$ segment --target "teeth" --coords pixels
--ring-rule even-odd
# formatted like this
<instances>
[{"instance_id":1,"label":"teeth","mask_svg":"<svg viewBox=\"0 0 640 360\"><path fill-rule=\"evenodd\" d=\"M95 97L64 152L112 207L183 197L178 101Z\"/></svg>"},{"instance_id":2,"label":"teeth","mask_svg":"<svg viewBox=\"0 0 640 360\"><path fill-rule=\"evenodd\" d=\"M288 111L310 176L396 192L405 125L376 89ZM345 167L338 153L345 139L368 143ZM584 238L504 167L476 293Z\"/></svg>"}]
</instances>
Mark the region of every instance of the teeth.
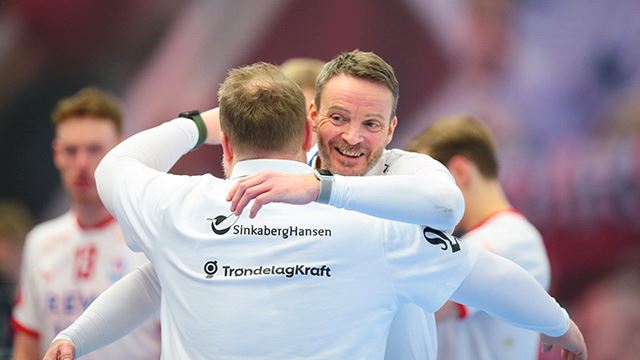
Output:
<instances>
[{"instance_id":1,"label":"teeth","mask_svg":"<svg viewBox=\"0 0 640 360\"><path fill-rule=\"evenodd\" d=\"M363 153L358 151L350 151L346 149L342 149L338 148L336 149L342 154L346 156L353 157L358 157L362 155L363 155Z\"/></svg>"}]
</instances>

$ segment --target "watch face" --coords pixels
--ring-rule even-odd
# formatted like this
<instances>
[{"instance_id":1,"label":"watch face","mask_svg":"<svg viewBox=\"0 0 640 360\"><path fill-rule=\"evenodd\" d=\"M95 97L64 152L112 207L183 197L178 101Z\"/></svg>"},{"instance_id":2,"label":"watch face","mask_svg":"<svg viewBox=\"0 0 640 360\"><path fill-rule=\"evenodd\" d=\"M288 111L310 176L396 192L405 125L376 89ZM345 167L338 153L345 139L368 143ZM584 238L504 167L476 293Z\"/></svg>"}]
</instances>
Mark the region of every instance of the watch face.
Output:
<instances>
[{"instance_id":1,"label":"watch face","mask_svg":"<svg viewBox=\"0 0 640 360\"><path fill-rule=\"evenodd\" d=\"M195 116L199 115L201 113L197 110L192 110L188 111L185 111L180 113L178 116L179 117L192 119Z\"/></svg>"},{"instance_id":2,"label":"watch face","mask_svg":"<svg viewBox=\"0 0 640 360\"><path fill-rule=\"evenodd\" d=\"M333 176L333 175L329 170L323 169L319 169L317 170L318 174L319 174L323 176Z\"/></svg>"}]
</instances>

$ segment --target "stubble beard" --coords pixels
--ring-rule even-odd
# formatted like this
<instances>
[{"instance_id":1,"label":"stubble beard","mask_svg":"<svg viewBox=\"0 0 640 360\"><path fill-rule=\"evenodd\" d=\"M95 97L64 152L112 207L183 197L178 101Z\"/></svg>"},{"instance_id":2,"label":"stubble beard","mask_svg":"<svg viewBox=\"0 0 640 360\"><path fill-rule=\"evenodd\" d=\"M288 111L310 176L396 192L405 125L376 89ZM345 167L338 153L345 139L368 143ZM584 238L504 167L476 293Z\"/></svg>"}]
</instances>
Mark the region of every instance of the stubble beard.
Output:
<instances>
[{"instance_id":1,"label":"stubble beard","mask_svg":"<svg viewBox=\"0 0 640 360\"><path fill-rule=\"evenodd\" d=\"M344 176L364 176L368 171L372 169L381 157L384 147L371 152L366 151L362 151L366 159L366 165L364 169L357 169L352 166L336 161L339 164L334 164L330 156L330 150L335 147L346 147L355 148L343 142L338 144L336 141L331 141L327 144L319 133L317 135L318 153L321 163L322 168L330 171L331 173Z\"/></svg>"}]
</instances>

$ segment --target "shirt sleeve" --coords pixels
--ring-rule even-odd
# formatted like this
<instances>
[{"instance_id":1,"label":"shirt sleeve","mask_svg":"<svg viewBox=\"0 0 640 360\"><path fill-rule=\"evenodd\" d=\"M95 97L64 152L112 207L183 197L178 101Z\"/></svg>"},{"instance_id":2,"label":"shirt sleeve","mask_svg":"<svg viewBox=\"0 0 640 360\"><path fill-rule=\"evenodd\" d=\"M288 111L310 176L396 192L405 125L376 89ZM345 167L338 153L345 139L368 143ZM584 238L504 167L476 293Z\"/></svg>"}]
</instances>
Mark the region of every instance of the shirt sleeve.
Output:
<instances>
[{"instance_id":1,"label":"shirt sleeve","mask_svg":"<svg viewBox=\"0 0 640 360\"><path fill-rule=\"evenodd\" d=\"M27 237L26 244L23 253L18 290L13 310L12 323L16 331L22 332L34 338L39 339L42 330L40 326L44 317L41 313L41 308L39 305L38 286L37 282L38 278L34 273L37 268L33 263L35 247L34 239Z\"/></svg>"},{"instance_id":2,"label":"shirt sleeve","mask_svg":"<svg viewBox=\"0 0 640 360\"><path fill-rule=\"evenodd\" d=\"M76 350L75 356L79 357L111 343L122 337L157 313L160 307L161 297L161 287L154 268L151 263L147 263L124 277L105 291L67 328L60 333L54 340L65 339L73 343Z\"/></svg>"},{"instance_id":3,"label":"shirt sleeve","mask_svg":"<svg viewBox=\"0 0 640 360\"><path fill-rule=\"evenodd\" d=\"M451 300L480 309L499 319L516 326L539 332L555 337L563 335L569 329L570 321L568 314L544 289L534 278L523 269L509 260L484 250L479 250L478 260L466 278L452 295Z\"/></svg>"},{"instance_id":4,"label":"shirt sleeve","mask_svg":"<svg viewBox=\"0 0 640 360\"><path fill-rule=\"evenodd\" d=\"M334 176L334 184L329 204L336 207L353 210L380 218L420 225L424 225L439 229L452 229L460 220L464 211L464 199L452 176L443 165L430 157L425 155L398 151L398 157L390 166L394 168L387 175L373 176Z\"/></svg>"},{"instance_id":5,"label":"shirt sleeve","mask_svg":"<svg viewBox=\"0 0 640 360\"><path fill-rule=\"evenodd\" d=\"M435 312L445 303L471 270L475 263L477 255L477 248L461 242L453 235L430 228L406 224L387 222L385 248L387 263L392 275L397 295L402 303L414 303L429 312Z\"/></svg>"},{"instance_id":6,"label":"shirt sleeve","mask_svg":"<svg viewBox=\"0 0 640 360\"><path fill-rule=\"evenodd\" d=\"M191 120L179 118L136 134L125 140L107 153L96 169L96 185L102 202L118 221L123 230L128 246L135 251L146 250L151 244L144 240L156 237L154 225L163 219L161 215L164 206L184 183L185 176L170 175L166 173L177 161L180 157L191 150L197 141L198 135L197 127Z\"/></svg>"}]
</instances>

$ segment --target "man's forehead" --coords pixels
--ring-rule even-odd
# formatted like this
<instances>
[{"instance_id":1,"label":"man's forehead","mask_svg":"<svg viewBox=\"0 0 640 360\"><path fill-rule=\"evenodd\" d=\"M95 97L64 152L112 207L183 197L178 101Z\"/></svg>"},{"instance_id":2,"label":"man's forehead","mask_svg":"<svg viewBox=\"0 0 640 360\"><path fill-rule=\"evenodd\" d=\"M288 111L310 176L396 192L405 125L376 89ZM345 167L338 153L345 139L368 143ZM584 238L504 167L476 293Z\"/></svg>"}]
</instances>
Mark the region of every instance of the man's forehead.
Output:
<instances>
[{"instance_id":1,"label":"man's forehead","mask_svg":"<svg viewBox=\"0 0 640 360\"><path fill-rule=\"evenodd\" d=\"M56 126L56 141L61 142L86 143L98 143L111 141L118 138L117 131L114 124L108 120L96 118L72 118L64 121Z\"/></svg>"},{"instance_id":2,"label":"man's forehead","mask_svg":"<svg viewBox=\"0 0 640 360\"><path fill-rule=\"evenodd\" d=\"M393 96L391 91L383 84L342 74L340 74L330 79L322 90L320 98L320 107L328 110L335 109L349 112L356 106L365 110L367 116L379 116L384 119L388 119L392 111L393 103Z\"/></svg>"}]
</instances>

